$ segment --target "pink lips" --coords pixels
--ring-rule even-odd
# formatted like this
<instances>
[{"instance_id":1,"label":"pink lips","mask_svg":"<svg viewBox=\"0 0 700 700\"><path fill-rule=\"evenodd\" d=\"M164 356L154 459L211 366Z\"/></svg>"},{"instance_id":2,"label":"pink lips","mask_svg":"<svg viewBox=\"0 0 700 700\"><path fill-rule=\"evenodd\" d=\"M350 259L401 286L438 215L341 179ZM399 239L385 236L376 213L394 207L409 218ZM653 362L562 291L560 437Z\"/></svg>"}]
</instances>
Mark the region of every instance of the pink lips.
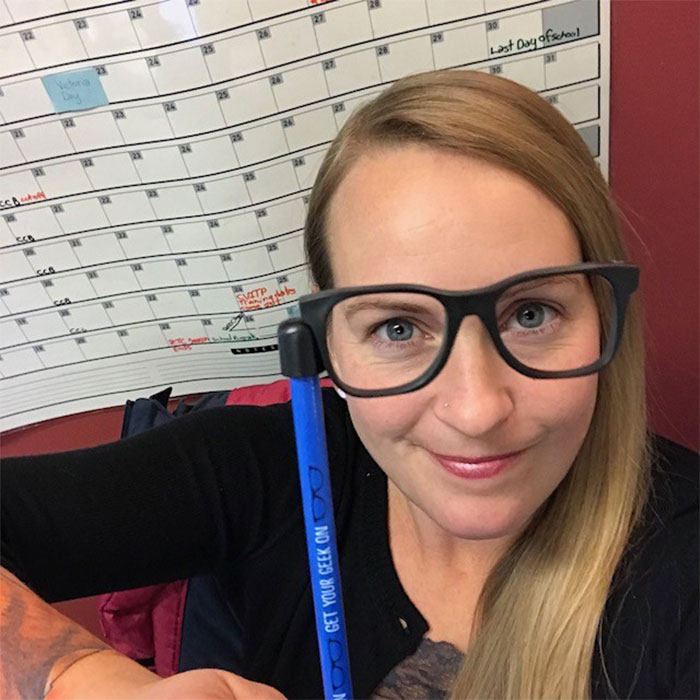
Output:
<instances>
[{"instance_id":1,"label":"pink lips","mask_svg":"<svg viewBox=\"0 0 700 700\"><path fill-rule=\"evenodd\" d=\"M500 473L513 463L522 451L507 454L482 457L458 457L439 455L431 453L437 462L449 472L461 478L480 479L488 478L496 475Z\"/></svg>"}]
</instances>

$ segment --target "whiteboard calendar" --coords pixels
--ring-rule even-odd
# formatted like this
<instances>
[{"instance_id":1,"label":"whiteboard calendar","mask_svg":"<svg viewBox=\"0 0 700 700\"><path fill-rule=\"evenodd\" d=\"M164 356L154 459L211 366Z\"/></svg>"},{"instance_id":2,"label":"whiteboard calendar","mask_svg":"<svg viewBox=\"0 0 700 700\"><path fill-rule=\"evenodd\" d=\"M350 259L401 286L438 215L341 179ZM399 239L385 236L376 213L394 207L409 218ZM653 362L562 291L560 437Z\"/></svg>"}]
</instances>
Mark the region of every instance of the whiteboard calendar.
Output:
<instances>
[{"instance_id":1,"label":"whiteboard calendar","mask_svg":"<svg viewBox=\"0 0 700 700\"><path fill-rule=\"evenodd\" d=\"M172 385L176 395L268 382L280 377L275 330L310 286L302 242L307 197L324 151L353 110L401 76L426 70L468 68L499 74L527 85L553 103L576 127L607 174L609 118L609 5L603 0L215 0L0 0L0 429L5 430L53 417L114 405Z\"/></svg>"}]
</instances>

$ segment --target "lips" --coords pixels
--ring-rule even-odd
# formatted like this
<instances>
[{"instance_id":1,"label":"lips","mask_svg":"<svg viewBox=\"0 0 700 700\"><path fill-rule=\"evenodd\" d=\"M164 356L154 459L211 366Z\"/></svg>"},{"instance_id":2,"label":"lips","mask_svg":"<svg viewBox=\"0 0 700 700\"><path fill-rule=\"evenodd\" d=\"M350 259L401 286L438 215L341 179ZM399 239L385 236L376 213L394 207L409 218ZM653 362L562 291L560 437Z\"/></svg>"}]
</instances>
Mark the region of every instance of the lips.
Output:
<instances>
[{"instance_id":1,"label":"lips","mask_svg":"<svg viewBox=\"0 0 700 700\"><path fill-rule=\"evenodd\" d=\"M441 455L430 453L436 462L450 473L463 478L481 479L496 476L514 463L522 451L518 451L505 454L476 457L453 456Z\"/></svg>"}]
</instances>

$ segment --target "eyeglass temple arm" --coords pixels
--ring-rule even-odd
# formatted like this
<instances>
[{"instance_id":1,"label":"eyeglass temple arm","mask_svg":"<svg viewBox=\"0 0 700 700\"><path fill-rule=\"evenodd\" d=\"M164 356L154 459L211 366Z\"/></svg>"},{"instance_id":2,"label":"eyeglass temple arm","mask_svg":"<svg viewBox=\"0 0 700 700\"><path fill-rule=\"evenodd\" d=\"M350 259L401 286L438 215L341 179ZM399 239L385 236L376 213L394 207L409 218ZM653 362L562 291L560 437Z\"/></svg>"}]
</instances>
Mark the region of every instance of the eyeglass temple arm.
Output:
<instances>
[{"instance_id":1,"label":"eyeglass temple arm","mask_svg":"<svg viewBox=\"0 0 700 700\"><path fill-rule=\"evenodd\" d=\"M284 320L277 329L282 373L290 378L293 417L308 554L324 693L326 700L342 698L349 700L353 697L340 577L340 564L338 556L322 402L318 375L324 367L310 328L299 318ZM311 466L321 475L321 484L315 488L311 482ZM320 499L324 505L321 516L314 515L314 498ZM340 652L331 654L331 644Z\"/></svg>"}]
</instances>

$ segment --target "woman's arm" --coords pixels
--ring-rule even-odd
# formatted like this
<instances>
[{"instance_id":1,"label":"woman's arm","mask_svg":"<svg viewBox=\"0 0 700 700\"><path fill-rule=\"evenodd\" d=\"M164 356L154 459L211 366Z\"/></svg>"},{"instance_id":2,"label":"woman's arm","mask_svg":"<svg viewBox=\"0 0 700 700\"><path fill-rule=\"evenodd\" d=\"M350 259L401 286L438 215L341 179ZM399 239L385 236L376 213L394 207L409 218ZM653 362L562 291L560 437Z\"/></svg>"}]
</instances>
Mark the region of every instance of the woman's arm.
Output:
<instances>
[{"instance_id":1,"label":"woman's arm","mask_svg":"<svg viewBox=\"0 0 700 700\"><path fill-rule=\"evenodd\" d=\"M0 695L3 699L26 698L34 700L46 697L56 700L62 697L76 697L73 691L78 687L87 688L95 683L112 693L120 689L127 693L133 688L137 688L157 680L158 676L114 650L107 644L50 606L5 568L0 567L0 637L2 641L2 654L0 658ZM76 663L89 656L94 656L90 664Z\"/></svg>"}]
</instances>

